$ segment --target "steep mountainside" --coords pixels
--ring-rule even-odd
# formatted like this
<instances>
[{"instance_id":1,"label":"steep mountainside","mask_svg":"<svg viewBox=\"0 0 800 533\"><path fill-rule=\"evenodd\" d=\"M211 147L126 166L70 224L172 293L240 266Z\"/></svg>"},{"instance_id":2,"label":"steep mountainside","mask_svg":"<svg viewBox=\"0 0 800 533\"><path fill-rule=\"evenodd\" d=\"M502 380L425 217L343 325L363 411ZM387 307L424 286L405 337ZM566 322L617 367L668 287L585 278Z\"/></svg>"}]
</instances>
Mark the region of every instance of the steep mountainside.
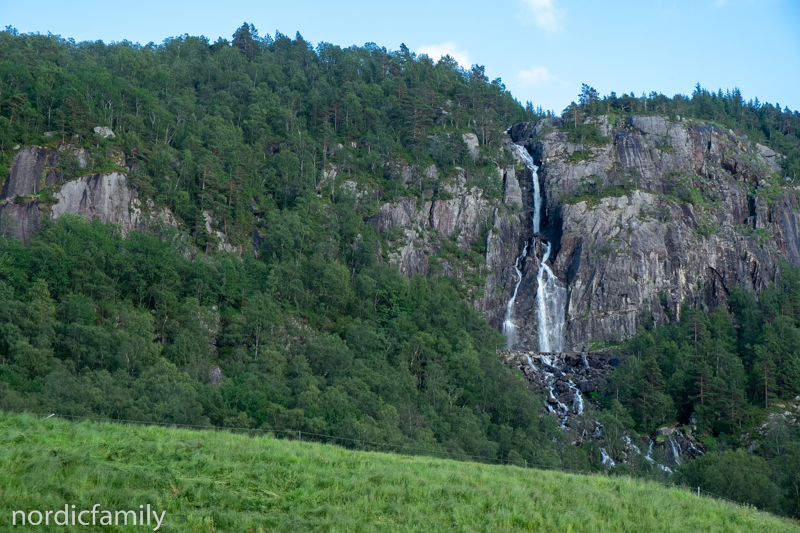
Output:
<instances>
[{"instance_id":1,"label":"steep mountainside","mask_svg":"<svg viewBox=\"0 0 800 533\"><path fill-rule=\"evenodd\" d=\"M474 306L483 312L491 325L499 330L509 295L507 289L516 282L513 266L521 241L530 238L530 225L531 193L530 180L525 181L524 171L510 167L496 170L503 179L503 200L489 198L479 187L465 187L463 176L459 176L445 189L452 195L451 199L420 202L414 198L380 205L378 213L366 219L387 239L387 249L381 251L381 259L397 266L407 278L417 274L430 274L451 276L459 280L467 279L472 289L470 295ZM516 156L512 148L505 145L504 150ZM482 253L476 258L473 253Z\"/></svg>"},{"instance_id":2,"label":"steep mountainside","mask_svg":"<svg viewBox=\"0 0 800 533\"><path fill-rule=\"evenodd\" d=\"M561 119L553 118L512 126L509 138L525 147L534 158L544 199L540 237L555 244L549 260L554 272L569 290L564 347L580 351L594 343L630 337L644 321L659 324L678 318L684 304L709 310L726 303L731 286L760 290L780 274L781 260L800 265L797 189L780 175L781 154L712 124L673 117L636 115L610 122L606 116L586 120L600 132L602 142L580 144L569 141ZM466 280L474 307L482 311L491 325L500 331L507 304L518 279L513 265L532 236L533 189L530 170L523 167L515 148L508 140L501 150L516 158L517 166L496 170L503 183L502 199L488 195L484 189L467 183L462 169L451 178L441 178L433 163L423 173L440 181L440 199L409 198L382 204L365 220L385 239L377 258L395 265L404 276L436 274ZM64 183L59 156L76 157L86 152L65 144L56 149L29 147L17 152L0 198L0 231L25 240L41 225L42 212L53 220L65 212L119 225L122 234L159 225L178 227L168 208L158 209L127 184L126 170L87 175ZM540 253L520 258L522 277L513 317L520 324L519 347L538 347L536 297ZM216 233L223 250L226 234L212 228L211 212L206 212L208 233ZM411 168L405 167L398 172L410 182ZM36 193L43 190L52 193L42 200ZM257 232L253 247L257 249L261 236Z\"/></svg>"},{"instance_id":3,"label":"steep mountainside","mask_svg":"<svg viewBox=\"0 0 800 533\"><path fill-rule=\"evenodd\" d=\"M565 346L581 350L595 341L608 341L632 335L645 320L658 324L679 318L682 304L709 309L726 304L730 287L747 287L758 291L779 274L782 260L798 265L798 190L780 175L781 154L712 124L675 117L634 115L622 120L603 116L586 120L601 133L593 143L570 142L562 119L545 119L535 123L521 123L510 129L511 139L526 146L534 158L545 197L541 237L557 244L551 257L553 270L569 289ZM524 326L524 344L536 346L536 314L529 311L536 293L536 260L529 257L524 263L517 318Z\"/></svg>"},{"instance_id":4,"label":"steep mountainside","mask_svg":"<svg viewBox=\"0 0 800 533\"><path fill-rule=\"evenodd\" d=\"M301 431L426 450L583 470L606 470L680 482L683 477L760 507L800 517L800 423L792 413L800 407L800 343L800 249L797 236L800 174L800 113L697 87L692 95L600 96L588 85L561 118L521 104L478 64L465 71L449 56L435 62L406 48L313 46L301 37L264 36L245 23L228 42L184 35L157 45L68 41L52 35L20 35L9 27L0 38L0 409L184 424ZM732 467L748 473L738 486L719 476Z\"/></svg>"}]
</instances>

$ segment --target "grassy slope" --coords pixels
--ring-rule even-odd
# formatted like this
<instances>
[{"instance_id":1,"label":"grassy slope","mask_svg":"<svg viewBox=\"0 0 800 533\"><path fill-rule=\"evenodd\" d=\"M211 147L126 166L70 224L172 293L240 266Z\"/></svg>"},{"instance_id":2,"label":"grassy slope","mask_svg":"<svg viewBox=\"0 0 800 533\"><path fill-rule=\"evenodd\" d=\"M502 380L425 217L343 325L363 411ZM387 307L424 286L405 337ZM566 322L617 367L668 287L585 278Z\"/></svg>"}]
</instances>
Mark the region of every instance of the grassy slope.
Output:
<instances>
[{"instance_id":1,"label":"grassy slope","mask_svg":"<svg viewBox=\"0 0 800 533\"><path fill-rule=\"evenodd\" d=\"M107 509L130 509L149 503L160 512L167 511L162 531L554 531L648 531L800 531L798 527L785 520L734 505L693 496L689 492L625 478L594 477L419 457L349 451L338 447L224 433L166 428L71 422L0 414L0 530L10 529L12 509L57 509L73 502L79 510L97 502Z\"/></svg>"}]
</instances>

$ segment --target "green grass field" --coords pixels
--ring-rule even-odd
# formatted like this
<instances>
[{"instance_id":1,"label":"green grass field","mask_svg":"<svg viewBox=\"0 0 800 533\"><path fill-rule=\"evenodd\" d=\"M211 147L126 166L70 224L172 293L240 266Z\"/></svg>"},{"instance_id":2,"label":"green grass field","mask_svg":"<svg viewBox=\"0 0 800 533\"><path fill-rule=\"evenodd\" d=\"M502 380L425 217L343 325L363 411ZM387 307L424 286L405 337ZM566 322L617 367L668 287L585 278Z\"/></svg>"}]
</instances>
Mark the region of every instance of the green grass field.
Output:
<instances>
[{"instance_id":1,"label":"green grass field","mask_svg":"<svg viewBox=\"0 0 800 533\"><path fill-rule=\"evenodd\" d=\"M0 530L54 531L151 530L156 526L98 527L12 527L12 510L51 510L74 504L79 511L100 503L100 509L126 510L149 504L159 513L167 511L160 531L236 532L283 531L476 531L597 532L800 531L796 523L729 503L697 497L687 491L625 478L573 475L556 472L388 454L350 451L333 446L219 432L82 422L0 414Z\"/></svg>"}]
</instances>

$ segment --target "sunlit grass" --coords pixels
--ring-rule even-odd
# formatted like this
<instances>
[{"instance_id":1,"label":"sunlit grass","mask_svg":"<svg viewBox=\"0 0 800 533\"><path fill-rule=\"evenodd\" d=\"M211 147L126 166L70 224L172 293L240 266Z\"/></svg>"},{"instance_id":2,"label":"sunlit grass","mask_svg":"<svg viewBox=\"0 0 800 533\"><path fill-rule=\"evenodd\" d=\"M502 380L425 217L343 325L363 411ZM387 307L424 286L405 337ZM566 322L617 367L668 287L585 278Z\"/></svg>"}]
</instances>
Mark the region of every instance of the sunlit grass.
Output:
<instances>
[{"instance_id":1,"label":"sunlit grass","mask_svg":"<svg viewBox=\"0 0 800 533\"><path fill-rule=\"evenodd\" d=\"M133 509L144 503L167 515L160 531L484 531L591 532L800 531L793 522L725 502L699 498L686 491L632 479L591 476L409 456L351 451L332 446L219 432L82 422L0 414L0 530L11 528L12 509L57 509L73 503L80 509L99 503L105 509ZM80 527L81 532L96 530L91 527Z\"/></svg>"}]
</instances>

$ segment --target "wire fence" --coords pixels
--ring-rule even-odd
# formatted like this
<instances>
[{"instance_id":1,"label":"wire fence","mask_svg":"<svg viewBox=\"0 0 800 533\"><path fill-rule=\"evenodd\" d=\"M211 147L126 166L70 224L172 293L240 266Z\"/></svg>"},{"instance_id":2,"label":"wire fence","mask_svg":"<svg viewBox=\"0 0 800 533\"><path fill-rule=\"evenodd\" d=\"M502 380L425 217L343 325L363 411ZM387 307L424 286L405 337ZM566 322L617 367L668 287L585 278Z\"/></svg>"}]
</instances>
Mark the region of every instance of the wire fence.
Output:
<instances>
[{"instance_id":1,"label":"wire fence","mask_svg":"<svg viewBox=\"0 0 800 533\"><path fill-rule=\"evenodd\" d=\"M482 462L542 470L560 471L571 474L590 475L607 475L608 471L598 470L576 470L542 463L530 462L526 459L513 461L499 458L446 451L385 442L376 442L367 440L289 429L248 428L224 426L199 425L119 419L53 413L49 415L26 413L24 414L42 419L57 418L68 420L80 420L127 425L133 425L184 428L192 430L217 431L225 431L235 433L281 436L285 439L326 444L337 442L346 442L359 447L363 451L380 451L386 453L397 453L401 450L410 451L409 455L424 456L462 461ZM748 504L734 500L699 487L694 487L679 483L672 483L672 487L688 491L700 497L706 496L740 506L748 506Z\"/></svg>"}]
</instances>

